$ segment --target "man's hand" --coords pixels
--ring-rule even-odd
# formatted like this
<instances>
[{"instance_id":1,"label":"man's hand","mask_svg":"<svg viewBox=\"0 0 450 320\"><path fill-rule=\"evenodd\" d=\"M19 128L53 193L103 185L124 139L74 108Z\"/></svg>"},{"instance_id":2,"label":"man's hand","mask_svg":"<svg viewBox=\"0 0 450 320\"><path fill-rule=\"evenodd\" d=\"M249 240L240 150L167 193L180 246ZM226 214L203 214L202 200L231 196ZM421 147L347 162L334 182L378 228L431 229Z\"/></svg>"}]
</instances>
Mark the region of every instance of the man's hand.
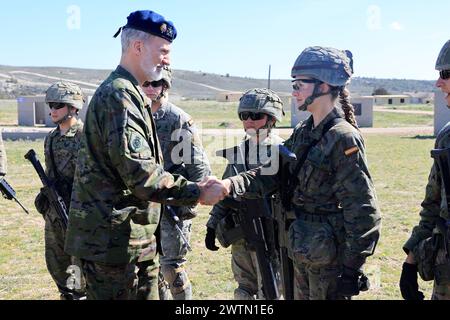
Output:
<instances>
[{"instance_id":1,"label":"man's hand","mask_svg":"<svg viewBox=\"0 0 450 320\"><path fill-rule=\"evenodd\" d=\"M417 267L415 264L407 263L412 259L407 260L403 265L400 281L399 286L400 284L400 289L402 296L405 300L424 300L424 294L420 291L418 286Z\"/></svg>"},{"instance_id":2,"label":"man's hand","mask_svg":"<svg viewBox=\"0 0 450 320\"><path fill-rule=\"evenodd\" d=\"M215 241L216 238L215 231L214 229L208 227L207 229L207 233L205 239L205 245L208 250L213 251L218 251L219 249L220 248L216 246Z\"/></svg>"},{"instance_id":3,"label":"man's hand","mask_svg":"<svg viewBox=\"0 0 450 320\"><path fill-rule=\"evenodd\" d=\"M346 297L350 297L359 295L360 291L366 291L370 288L370 284L368 279L361 271L352 269L344 266L342 274L338 280L338 291L342 296Z\"/></svg>"},{"instance_id":4,"label":"man's hand","mask_svg":"<svg viewBox=\"0 0 450 320\"><path fill-rule=\"evenodd\" d=\"M231 190L231 180L223 180L225 181L220 180L215 177L208 177L201 181L198 185L200 189L201 195L200 193L199 203L203 205L214 205L228 196Z\"/></svg>"}]
</instances>

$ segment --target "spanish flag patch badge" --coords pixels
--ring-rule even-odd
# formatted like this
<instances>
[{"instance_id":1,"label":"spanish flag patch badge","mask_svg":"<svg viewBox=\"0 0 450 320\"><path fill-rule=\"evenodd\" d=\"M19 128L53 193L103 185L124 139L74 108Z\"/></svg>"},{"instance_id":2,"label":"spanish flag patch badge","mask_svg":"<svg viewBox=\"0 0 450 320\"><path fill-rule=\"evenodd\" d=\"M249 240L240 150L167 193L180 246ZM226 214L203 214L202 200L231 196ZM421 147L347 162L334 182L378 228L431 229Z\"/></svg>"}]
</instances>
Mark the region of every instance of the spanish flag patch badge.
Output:
<instances>
[{"instance_id":1,"label":"spanish flag patch badge","mask_svg":"<svg viewBox=\"0 0 450 320\"><path fill-rule=\"evenodd\" d=\"M356 146L353 147L345 151L345 155L348 156L350 156L358 152L359 150L360 149Z\"/></svg>"}]
</instances>

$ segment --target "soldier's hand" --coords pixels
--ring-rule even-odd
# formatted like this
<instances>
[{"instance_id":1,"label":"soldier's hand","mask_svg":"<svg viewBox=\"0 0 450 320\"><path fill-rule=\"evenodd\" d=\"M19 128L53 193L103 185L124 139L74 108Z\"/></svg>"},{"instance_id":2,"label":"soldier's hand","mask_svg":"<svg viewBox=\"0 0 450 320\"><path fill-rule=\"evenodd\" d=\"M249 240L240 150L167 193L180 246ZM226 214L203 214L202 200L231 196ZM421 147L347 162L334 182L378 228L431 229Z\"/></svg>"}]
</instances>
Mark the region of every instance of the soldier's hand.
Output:
<instances>
[{"instance_id":1,"label":"soldier's hand","mask_svg":"<svg viewBox=\"0 0 450 320\"><path fill-rule=\"evenodd\" d=\"M219 249L220 248L216 246L215 241L216 238L214 229L208 227L207 229L207 233L205 239L205 245L208 250L213 251L218 251Z\"/></svg>"},{"instance_id":2,"label":"soldier's hand","mask_svg":"<svg viewBox=\"0 0 450 320\"><path fill-rule=\"evenodd\" d=\"M415 264L411 264L407 262L403 263L402 271L400 281L399 286L400 284L400 289L402 296L405 300L424 300L424 294L420 291L418 286L417 267Z\"/></svg>"},{"instance_id":3,"label":"soldier's hand","mask_svg":"<svg viewBox=\"0 0 450 320\"><path fill-rule=\"evenodd\" d=\"M205 205L214 205L225 198L229 194L230 190L231 183L230 181L226 182L218 179L214 177L206 177L202 182L198 183L200 190L200 196L199 200L200 204Z\"/></svg>"},{"instance_id":4,"label":"soldier's hand","mask_svg":"<svg viewBox=\"0 0 450 320\"><path fill-rule=\"evenodd\" d=\"M370 285L367 277L363 273L358 270L355 270L344 266L342 275L338 278L338 291L341 296L348 297L355 296L359 295L360 291L367 291Z\"/></svg>"}]
</instances>

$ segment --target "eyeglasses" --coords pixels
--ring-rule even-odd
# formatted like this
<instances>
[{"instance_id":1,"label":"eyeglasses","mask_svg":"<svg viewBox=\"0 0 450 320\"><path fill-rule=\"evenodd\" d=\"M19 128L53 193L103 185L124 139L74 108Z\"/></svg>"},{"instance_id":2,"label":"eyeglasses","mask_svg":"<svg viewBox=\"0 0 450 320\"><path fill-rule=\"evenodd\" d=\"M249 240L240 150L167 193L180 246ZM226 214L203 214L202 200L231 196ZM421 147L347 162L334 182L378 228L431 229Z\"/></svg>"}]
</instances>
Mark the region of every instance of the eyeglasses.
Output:
<instances>
[{"instance_id":1,"label":"eyeglasses","mask_svg":"<svg viewBox=\"0 0 450 320\"><path fill-rule=\"evenodd\" d=\"M322 81L315 79L295 79L291 81L293 83L292 87L294 91L299 91L302 89L301 85L307 83L318 83L318 84L322 83Z\"/></svg>"},{"instance_id":2,"label":"eyeglasses","mask_svg":"<svg viewBox=\"0 0 450 320\"><path fill-rule=\"evenodd\" d=\"M68 104L63 103L52 102L48 103L50 109L53 109L58 110L63 108Z\"/></svg>"},{"instance_id":3,"label":"eyeglasses","mask_svg":"<svg viewBox=\"0 0 450 320\"><path fill-rule=\"evenodd\" d=\"M143 87L148 88L146 87L153 86L151 87L156 88L162 86L163 86L164 82L164 80L158 80L160 81L155 81L149 82L151 81L146 81L143 85Z\"/></svg>"},{"instance_id":4,"label":"eyeglasses","mask_svg":"<svg viewBox=\"0 0 450 320\"><path fill-rule=\"evenodd\" d=\"M448 70L442 70L439 72L440 76L441 79L446 80L450 78L450 69L446 69Z\"/></svg>"},{"instance_id":5,"label":"eyeglasses","mask_svg":"<svg viewBox=\"0 0 450 320\"><path fill-rule=\"evenodd\" d=\"M244 112L243 112L239 114L239 117L241 121L246 121L250 118L251 120L256 121L264 119L265 115L264 113L263 113Z\"/></svg>"}]
</instances>

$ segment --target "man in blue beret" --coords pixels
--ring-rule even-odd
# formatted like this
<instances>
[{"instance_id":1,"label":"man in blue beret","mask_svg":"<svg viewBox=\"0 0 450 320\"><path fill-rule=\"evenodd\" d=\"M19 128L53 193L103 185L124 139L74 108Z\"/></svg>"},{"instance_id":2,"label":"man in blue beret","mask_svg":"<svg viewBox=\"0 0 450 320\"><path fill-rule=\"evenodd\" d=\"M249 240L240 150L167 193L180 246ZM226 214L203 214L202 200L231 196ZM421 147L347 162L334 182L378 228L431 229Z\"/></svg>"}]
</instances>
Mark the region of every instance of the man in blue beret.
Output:
<instances>
[{"instance_id":1,"label":"man in blue beret","mask_svg":"<svg viewBox=\"0 0 450 320\"><path fill-rule=\"evenodd\" d=\"M148 298L157 297L157 292L152 293L149 284L141 282L144 273L146 278L157 277L155 261L156 247L154 236L160 219L162 203L178 206L193 206L198 203L213 204L224 198L226 190L213 178L197 183L191 182L182 177L164 171L162 152L159 143L149 101L140 86L149 81L161 80L163 67L170 65L170 47L177 34L174 24L155 12L149 11L136 11L129 16L127 25L119 29L118 35L122 30L122 58L119 66L98 88L92 99L87 112L74 181L65 247L67 253L81 259L87 287L87 298L99 300Z\"/></svg>"}]
</instances>

